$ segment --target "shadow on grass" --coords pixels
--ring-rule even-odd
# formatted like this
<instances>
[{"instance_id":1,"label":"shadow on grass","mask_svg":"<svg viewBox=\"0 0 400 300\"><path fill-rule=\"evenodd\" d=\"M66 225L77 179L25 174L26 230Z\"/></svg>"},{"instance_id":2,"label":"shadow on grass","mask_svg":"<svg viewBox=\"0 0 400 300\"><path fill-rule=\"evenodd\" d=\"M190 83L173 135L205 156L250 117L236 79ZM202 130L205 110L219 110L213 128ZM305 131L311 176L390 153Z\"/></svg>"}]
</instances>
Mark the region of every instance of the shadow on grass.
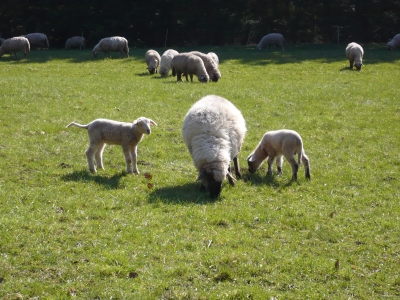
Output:
<instances>
[{"instance_id":1,"label":"shadow on grass","mask_svg":"<svg viewBox=\"0 0 400 300\"><path fill-rule=\"evenodd\" d=\"M299 182L297 181L289 180L285 180L283 183L282 179L278 180L281 176L274 174L271 176L265 176L267 175L259 176L261 175L257 173L255 174L247 174L243 175L243 181L248 183L252 185L258 185L256 186L266 185L275 189L284 189L293 185L294 184L299 184Z\"/></svg>"},{"instance_id":2,"label":"shadow on grass","mask_svg":"<svg viewBox=\"0 0 400 300\"><path fill-rule=\"evenodd\" d=\"M160 201L164 203L175 204L179 204L183 205L187 203L204 204L213 203L219 200L220 198L215 199L211 199L207 191L200 191L200 182L190 183L176 186L164 187L159 188L153 191L149 196L149 203L155 203Z\"/></svg>"},{"instance_id":3,"label":"shadow on grass","mask_svg":"<svg viewBox=\"0 0 400 300\"><path fill-rule=\"evenodd\" d=\"M62 176L61 178L65 181L84 182L94 182L98 184L103 186L106 189L118 189L119 187L119 183L121 178L127 175L127 173L126 172L122 172L112 175L114 176L109 177L93 174L86 170L82 170L84 171L75 171L72 173L67 174Z\"/></svg>"}]
</instances>

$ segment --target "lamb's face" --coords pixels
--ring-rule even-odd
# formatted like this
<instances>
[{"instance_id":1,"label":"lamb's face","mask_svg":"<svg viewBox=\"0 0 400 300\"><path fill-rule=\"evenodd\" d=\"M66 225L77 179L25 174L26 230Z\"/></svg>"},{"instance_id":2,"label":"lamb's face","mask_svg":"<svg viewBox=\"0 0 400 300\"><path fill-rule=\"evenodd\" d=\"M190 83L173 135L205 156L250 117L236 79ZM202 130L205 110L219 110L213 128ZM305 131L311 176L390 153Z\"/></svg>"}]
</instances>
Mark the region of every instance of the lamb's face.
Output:
<instances>
[{"instance_id":1,"label":"lamb's face","mask_svg":"<svg viewBox=\"0 0 400 300\"><path fill-rule=\"evenodd\" d=\"M254 156L254 154L250 154L248 158L247 157L248 169L250 173L255 173L258 169L260 167L261 163L256 160Z\"/></svg>"},{"instance_id":2,"label":"lamb's face","mask_svg":"<svg viewBox=\"0 0 400 300\"><path fill-rule=\"evenodd\" d=\"M150 122L146 119L138 119L136 122L136 124L139 130L142 134L151 134Z\"/></svg>"}]
</instances>

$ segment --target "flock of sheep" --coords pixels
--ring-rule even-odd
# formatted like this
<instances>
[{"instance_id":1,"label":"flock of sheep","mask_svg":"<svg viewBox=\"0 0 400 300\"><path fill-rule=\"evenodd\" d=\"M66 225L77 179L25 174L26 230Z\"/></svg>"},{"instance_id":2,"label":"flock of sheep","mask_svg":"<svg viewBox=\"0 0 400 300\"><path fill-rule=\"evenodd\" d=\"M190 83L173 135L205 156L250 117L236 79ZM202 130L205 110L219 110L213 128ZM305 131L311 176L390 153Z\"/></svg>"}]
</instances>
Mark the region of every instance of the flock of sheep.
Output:
<instances>
[{"instance_id":1,"label":"flock of sheep","mask_svg":"<svg viewBox=\"0 0 400 300\"><path fill-rule=\"evenodd\" d=\"M198 173L197 180L201 182L201 189L209 191L210 196L214 198L220 195L223 182L227 179L232 186L236 180L232 174L232 160L237 180L241 178L238 156L247 131L245 121L240 111L228 100L215 95L208 95L197 101L188 111L183 121L182 132L183 139L190 153ZM84 126L73 121L67 127L73 126L88 129L89 143L86 155L90 172L96 172L96 167L103 169L102 155L106 144L114 144L122 146L126 164L126 171L131 174L138 174L137 159L137 148L144 134L151 134L150 125L158 126L152 119L141 117L131 123L119 122L106 119L97 119ZM253 174L268 157L268 167L267 176L272 175L272 165L276 158L277 174L282 174L282 162L284 156L290 164L292 169L292 180L297 180L299 165L303 163L307 180L311 178L309 160L304 150L301 136L296 131L283 129L265 133L255 150L247 157L248 171ZM195 74L200 82L217 81L222 77L218 68L219 62L218 56L212 52L206 54L196 51L180 53L170 48L160 56L156 50L148 50L145 55L145 60L150 74L157 74L160 67L159 74L163 77L167 77L172 69L172 75L177 77L177 81L182 81L183 74L188 82L188 75L192 80ZM26 57L31 45L38 47L49 47L48 40L44 34L34 33L1 41L0 57L6 53L21 51ZM107 54L112 51L129 56L128 41L122 37L109 37L101 40L91 51L95 57L101 52ZM363 67L362 60L364 52L361 46L356 43L350 43L346 48L346 56L350 63L350 69L354 66L359 70ZM257 47L260 50L273 45L280 47L284 51L283 44L284 40L282 34L274 33L263 37ZM66 49L85 47L85 38L76 36L66 40ZM397 34L387 45L388 50L400 48L400 34Z\"/></svg>"}]
</instances>

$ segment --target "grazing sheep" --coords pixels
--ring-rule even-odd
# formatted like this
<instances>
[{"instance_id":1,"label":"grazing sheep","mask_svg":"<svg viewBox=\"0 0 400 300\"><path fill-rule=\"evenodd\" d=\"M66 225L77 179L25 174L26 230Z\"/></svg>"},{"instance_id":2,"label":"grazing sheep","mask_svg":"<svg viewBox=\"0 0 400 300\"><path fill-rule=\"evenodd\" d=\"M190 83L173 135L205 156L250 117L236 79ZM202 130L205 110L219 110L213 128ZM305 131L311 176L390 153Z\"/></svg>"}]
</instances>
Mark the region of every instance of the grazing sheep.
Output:
<instances>
[{"instance_id":1,"label":"grazing sheep","mask_svg":"<svg viewBox=\"0 0 400 300\"><path fill-rule=\"evenodd\" d=\"M73 36L75 37L68 38L65 44L65 47L66 49L77 48L81 49L85 47L85 38L82 36Z\"/></svg>"},{"instance_id":2,"label":"grazing sheep","mask_svg":"<svg viewBox=\"0 0 400 300\"><path fill-rule=\"evenodd\" d=\"M281 47L282 51L284 51L284 45L283 47L284 40L283 35L278 33L272 33L268 34L262 38L257 46L257 50L261 50L270 46L274 45L278 47Z\"/></svg>"},{"instance_id":3,"label":"grazing sheep","mask_svg":"<svg viewBox=\"0 0 400 300\"><path fill-rule=\"evenodd\" d=\"M400 48L400 34L396 34L398 35L395 35L391 41L387 43L387 49L390 50L398 48Z\"/></svg>"},{"instance_id":4,"label":"grazing sheep","mask_svg":"<svg viewBox=\"0 0 400 300\"><path fill-rule=\"evenodd\" d=\"M221 74L218 68L218 66L212 58L206 54L203 53L198 51L193 51L188 53L195 55L199 57L203 60L205 67L209 76L212 81L216 82L221 78Z\"/></svg>"},{"instance_id":5,"label":"grazing sheep","mask_svg":"<svg viewBox=\"0 0 400 300\"><path fill-rule=\"evenodd\" d=\"M303 162L305 169L305 175L307 179L310 179L310 166L308 158L305 153L301 136L296 132L292 130L278 130L266 132L256 149L248 156L247 160L250 173L254 173L268 156L268 168L267 175L272 175L272 167L275 157L278 158L276 162L278 174L282 174L282 155L286 158L291 165L292 169L292 180L297 180L297 173L300 162ZM293 156L297 153L298 157L298 164Z\"/></svg>"},{"instance_id":6,"label":"grazing sheep","mask_svg":"<svg viewBox=\"0 0 400 300\"><path fill-rule=\"evenodd\" d=\"M161 77L168 77L169 72L171 68L172 58L176 55L180 53L175 50L171 49L167 50L166 50L161 57L160 69L159 74L160 72Z\"/></svg>"},{"instance_id":7,"label":"grazing sheep","mask_svg":"<svg viewBox=\"0 0 400 300\"><path fill-rule=\"evenodd\" d=\"M363 67L362 60L364 53L363 49L359 44L352 42L347 45L346 50L346 56L350 63L350 69L353 69L353 65L355 65L356 69L360 72L362 65Z\"/></svg>"},{"instance_id":8,"label":"grazing sheep","mask_svg":"<svg viewBox=\"0 0 400 300\"><path fill-rule=\"evenodd\" d=\"M95 58L99 54L97 53L104 52L106 56L110 56L109 52L120 52L120 56L121 58L124 52L128 58L129 56L129 52L128 41L124 37L114 36L115 37L110 37L101 39L97 45L93 48L92 52Z\"/></svg>"},{"instance_id":9,"label":"grazing sheep","mask_svg":"<svg viewBox=\"0 0 400 300\"><path fill-rule=\"evenodd\" d=\"M5 39L4 38L0 38L0 48L3 43L4 43Z\"/></svg>"},{"instance_id":10,"label":"grazing sheep","mask_svg":"<svg viewBox=\"0 0 400 300\"><path fill-rule=\"evenodd\" d=\"M222 182L228 177L229 182L233 187L235 180L231 173L231 162L233 159L236 177L241 179L238 157L239 152L245 136L246 130L245 121L240 111L228 100L215 95L208 95L196 102L190 109L185 117L182 129L183 139L192 157L195 166L198 171L198 176L197 180L201 180L201 189L207 189L211 197L214 198L219 196L222 188Z\"/></svg>"},{"instance_id":11,"label":"grazing sheep","mask_svg":"<svg viewBox=\"0 0 400 300\"><path fill-rule=\"evenodd\" d=\"M5 40L0 48L0 57L9 52L10 56L12 51L16 57L18 57L17 56L16 52L20 51L24 53L25 58L27 57L27 53L30 52L30 44L27 38L21 37L12 37L14 38L7 39Z\"/></svg>"},{"instance_id":12,"label":"grazing sheep","mask_svg":"<svg viewBox=\"0 0 400 300\"><path fill-rule=\"evenodd\" d=\"M150 124L157 126L157 124L152 120L144 117L140 117L132 123L120 122L104 119L97 119L86 125L82 125L74 122L70 123L67 127L73 126L88 129L90 144L86 152L87 160L90 172L97 172L93 161L95 160L98 168L104 169L102 159L102 155L106 144L121 145L123 150L126 164L126 171L131 174L134 173L139 174L137 163L137 148L139 143L142 139L144 134L151 134Z\"/></svg>"},{"instance_id":13,"label":"grazing sheep","mask_svg":"<svg viewBox=\"0 0 400 300\"><path fill-rule=\"evenodd\" d=\"M216 53L212 52L210 52L206 54L211 57L217 65L218 67L219 63L219 59Z\"/></svg>"},{"instance_id":14,"label":"grazing sheep","mask_svg":"<svg viewBox=\"0 0 400 300\"><path fill-rule=\"evenodd\" d=\"M148 67L149 68L147 68L150 74L153 74L158 73L158 67L160 64L161 58L159 54L156 50L148 50L145 55L145 60Z\"/></svg>"},{"instance_id":15,"label":"grazing sheep","mask_svg":"<svg viewBox=\"0 0 400 300\"><path fill-rule=\"evenodd\" d=\"M48 39L46 35L42 33L31 33L24 36L23 37L27 38L29 41L31 49L32 48L49 48L49 43Z\"/></svg>"},{"instance_id":16,"label":"grazing sheep","mask_svg":"<svg viewBox=\"0 0 400 300\"><path fill-rule=\"evenodd\" d=\"M205 83L209 81L209 77L208 75L202 59L192 54L188 53L181 53L173 57L171 64L172 68L172 74L173 76L177 75L177 81L182 81L181 75L184 74L188 82L188 74L190 77L193 83L193 74L195 74L200 82L205 82Z\"/></svg>"}]
</instances>

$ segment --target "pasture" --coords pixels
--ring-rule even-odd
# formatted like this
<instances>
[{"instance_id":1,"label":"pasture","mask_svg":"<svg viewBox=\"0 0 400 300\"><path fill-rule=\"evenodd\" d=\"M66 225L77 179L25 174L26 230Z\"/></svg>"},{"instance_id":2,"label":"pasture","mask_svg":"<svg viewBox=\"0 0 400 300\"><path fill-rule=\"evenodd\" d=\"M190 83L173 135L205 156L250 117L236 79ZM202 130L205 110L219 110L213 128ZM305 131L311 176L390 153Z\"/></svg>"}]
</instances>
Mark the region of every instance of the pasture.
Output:
<instances>
[{"instance_id":1,"label":"pasture","mask_svg":"<svg viewBox=\"0 0 400 300\"><path fill-rule=\"evenodd\" d=\"M176 48L179 52L194 50L218 53L222 79L218 83L178 82L171 76L163 79L147 72L144 57L145 49L130 49L130 57L121 59L118 53L111 53L113 58L93 57L91 51L33 50L26 59L2 56L0 63L0 299L371 299L400 297L400 280L398 268L400 261L400 183L400 100L398 84L400 76L400 51L386 51L384 45L364 45L364 66L360 72L350 70L345 55L345 45L288 45L283 52L272 48L261 52L245 47L207 47L195 49ZM239 158L243 176L233 188L225 181L220 199L210 200L208 192L201 192L194 166L181 136L181 126L186 113L195 101L208 94L215 94L230 100L243 113L248 130ZM130 122L141 116L152 118L157 124L138 146L139 175L127 175L121 146L106 146L103 157L105 169L92 174L88 171L85 153L88 143L87 130L66 127L72 120L85 125L98 117ZM267 130L292 129L300 133L311 165L311 181L305 181L304 166L300 166L297 182L290 182L291 172L289 164L284 160L282 176L266 177L266 163L254 174L248 174L246 159ZM165 49L156 49L161 55Z\"/></svg>"}]
</instances>

